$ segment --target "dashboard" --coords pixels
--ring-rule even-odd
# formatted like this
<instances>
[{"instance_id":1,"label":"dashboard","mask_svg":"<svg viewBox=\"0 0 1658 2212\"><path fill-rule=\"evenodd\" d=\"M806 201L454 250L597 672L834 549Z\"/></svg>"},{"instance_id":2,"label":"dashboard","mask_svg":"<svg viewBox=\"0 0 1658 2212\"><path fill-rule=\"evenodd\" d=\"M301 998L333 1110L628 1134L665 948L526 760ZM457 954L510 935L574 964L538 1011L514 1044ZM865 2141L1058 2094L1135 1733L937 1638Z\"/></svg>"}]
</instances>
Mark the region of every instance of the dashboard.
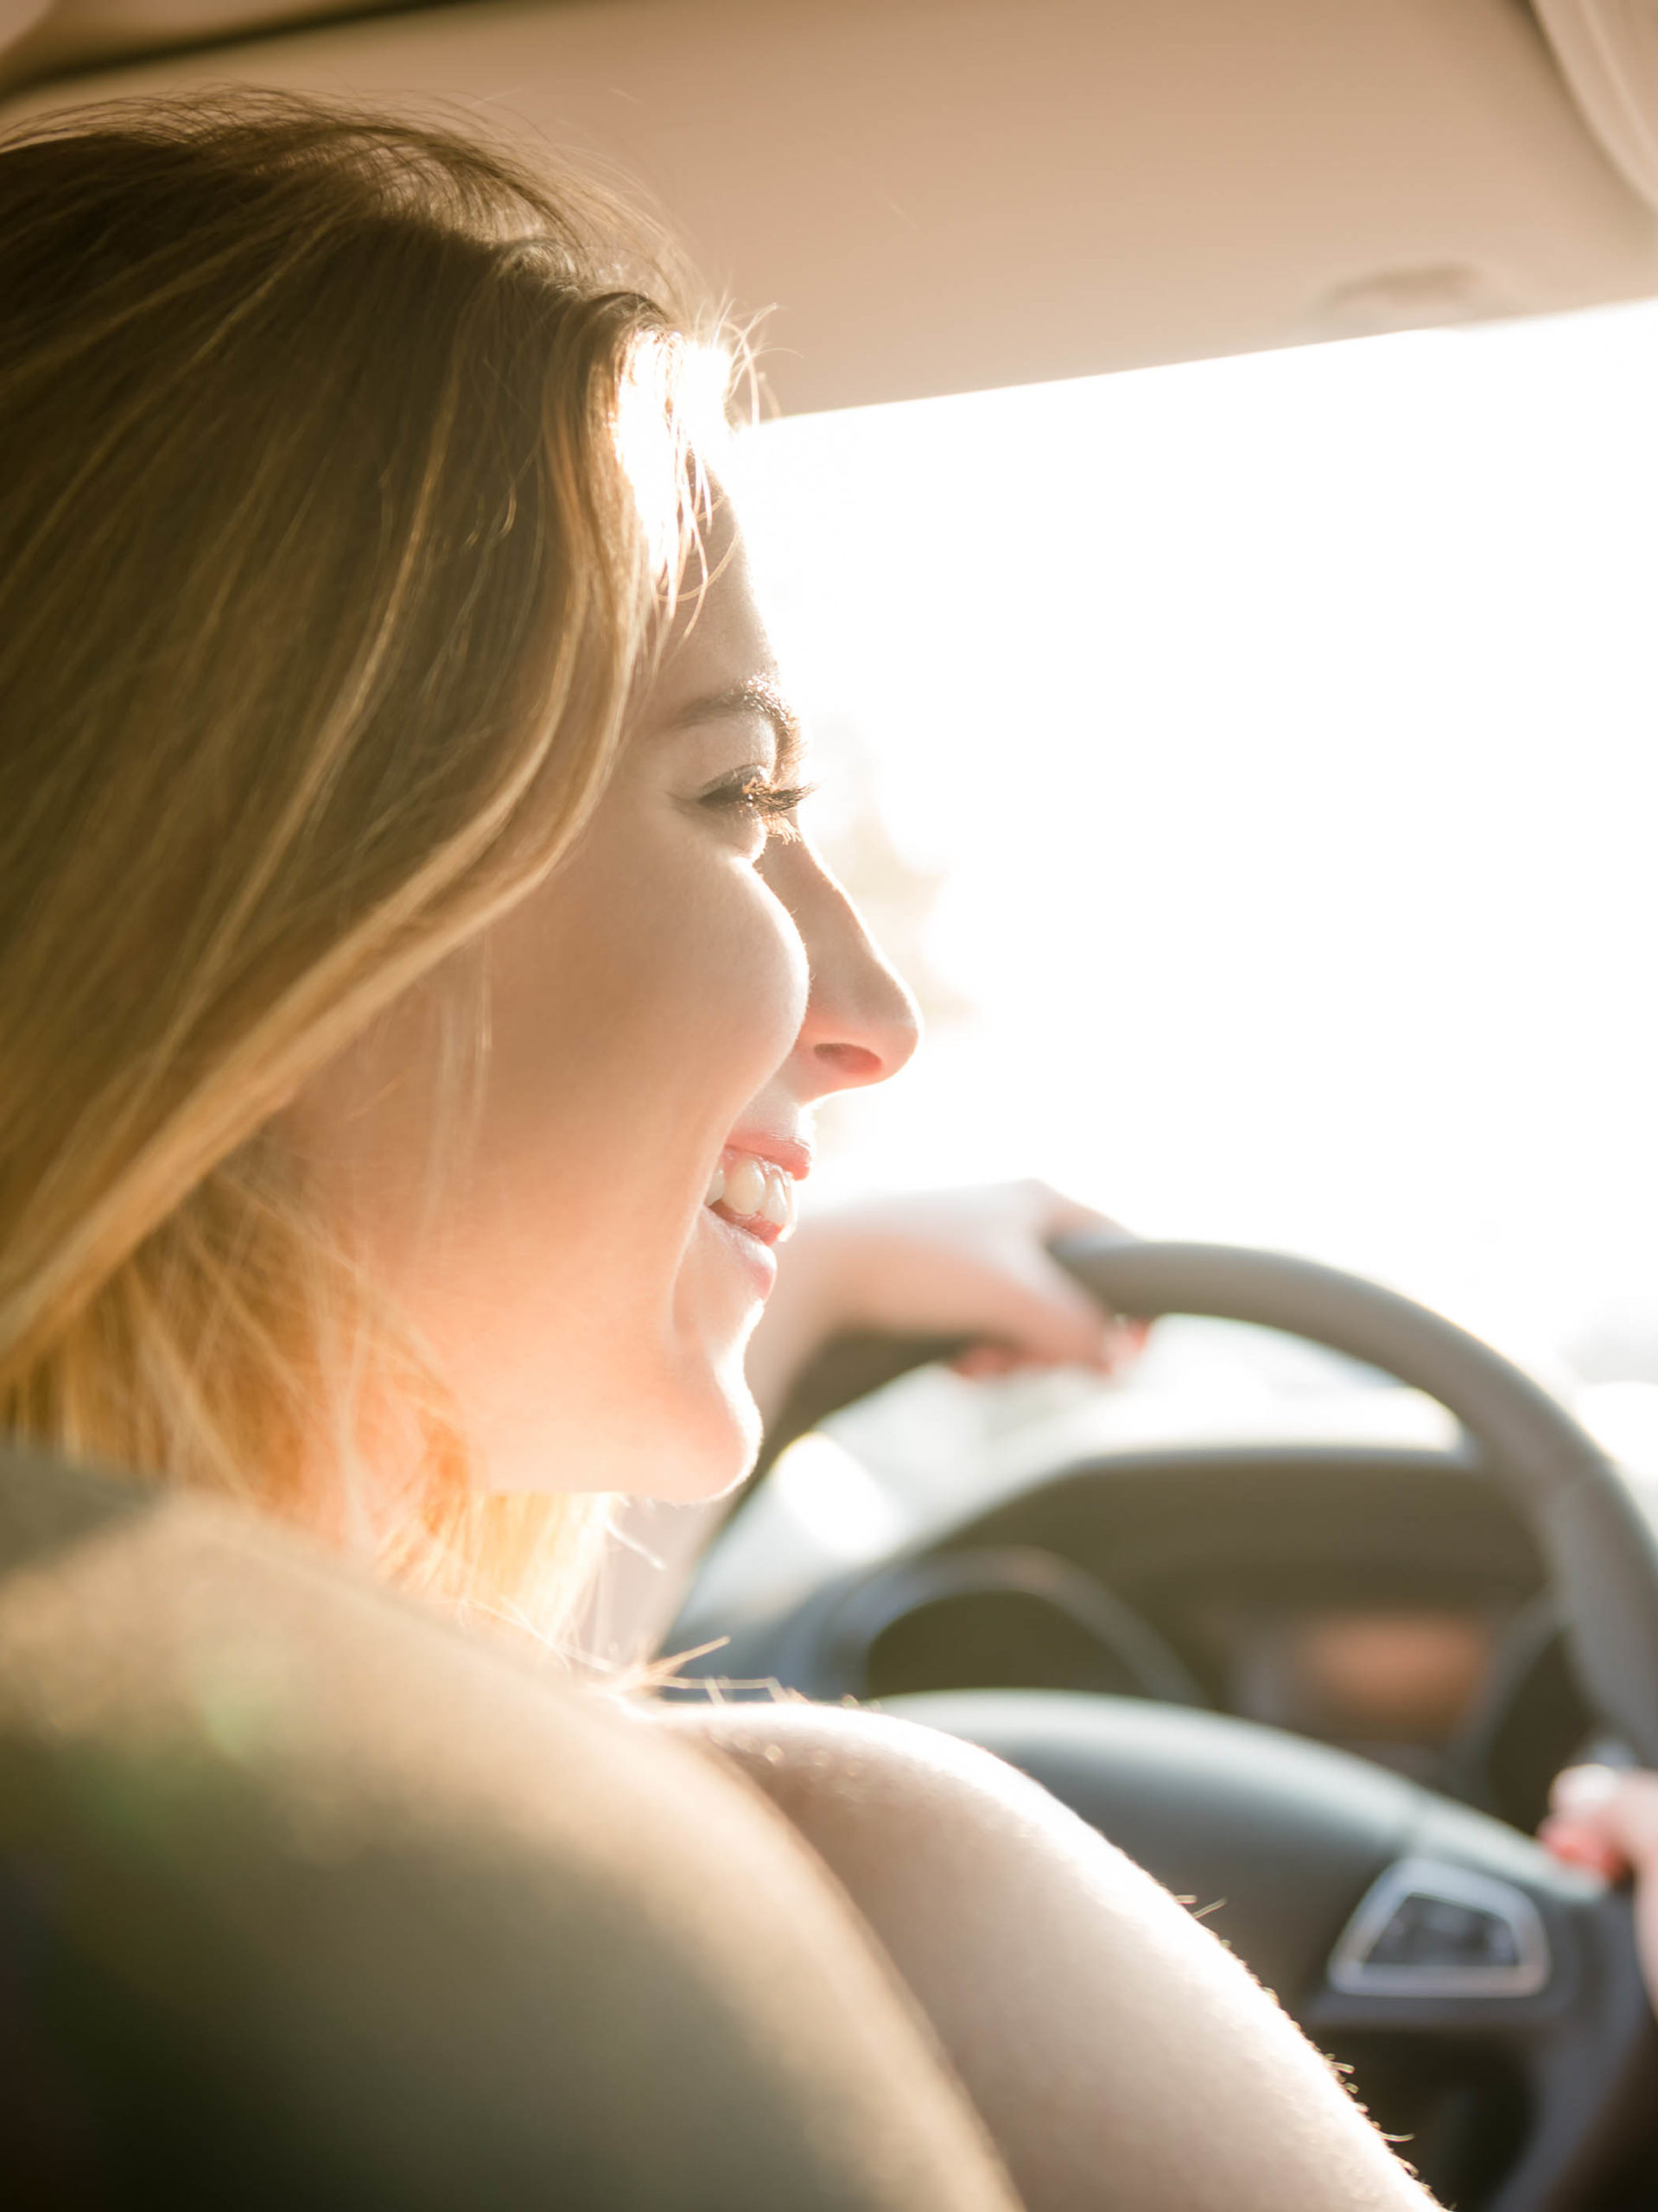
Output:
<instances>
[{"instance_id":1,"label":"dashboard","mask_svg":"<svg viewBox=\"0 0 1658 2212\"><path fill-rule=\"evenodd\" d=\"M1055 1473L919 1547L835 1579L781 1618L751 1624L700 1671L777 1681L811 1696L879 1700L918 1690L1004 1688L1099 1691L1203 1706L1340 1746L1529 1829L1541 1815L1549 1778L1582 1750L1592 1726L1568 1669L1535 1545L1496 1474L1459 1452L1415 1448L1273 1446L1117 1452Z\"/></svg>"}]
</instances>

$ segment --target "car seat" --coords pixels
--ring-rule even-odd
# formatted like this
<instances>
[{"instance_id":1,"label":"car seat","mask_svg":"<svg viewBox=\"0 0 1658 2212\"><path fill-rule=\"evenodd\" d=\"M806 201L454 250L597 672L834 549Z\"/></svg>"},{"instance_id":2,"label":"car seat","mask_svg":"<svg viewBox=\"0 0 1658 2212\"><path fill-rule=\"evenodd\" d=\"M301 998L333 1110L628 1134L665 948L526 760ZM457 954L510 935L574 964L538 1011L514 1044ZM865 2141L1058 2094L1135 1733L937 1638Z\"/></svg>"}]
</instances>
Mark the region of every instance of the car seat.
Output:
<instances>
[{"instance_id":1,"label":"car seat","mask_svg":"<svg viewBox=\"0 0 1658 2212\"><path fill-rule=\"evenodd\" d=\"M981 2129L867 1930L782 1817L706 1756L659 1734L615 1700L563 1686L534 1655L461 1630L241 1509L0 1446L0 2198L16 2212L208 2204L240 2212L490 2212L511 2206L723 2212L1011 2212L1015 2201Z\"/></svg>"}]
</instances>

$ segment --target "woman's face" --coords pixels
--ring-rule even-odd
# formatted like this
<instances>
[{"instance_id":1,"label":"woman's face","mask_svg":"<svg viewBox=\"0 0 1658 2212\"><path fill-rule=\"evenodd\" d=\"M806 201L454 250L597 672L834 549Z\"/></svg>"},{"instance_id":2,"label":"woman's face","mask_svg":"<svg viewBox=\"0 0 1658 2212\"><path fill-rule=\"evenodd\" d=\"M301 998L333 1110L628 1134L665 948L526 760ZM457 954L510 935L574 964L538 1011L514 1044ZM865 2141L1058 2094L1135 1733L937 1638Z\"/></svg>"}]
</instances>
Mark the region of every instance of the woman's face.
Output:
<instances>
[{"instance_id":1,"label":"woman's face","mask_svg":"<svg viewBox=\"0 0 1658 2212\"><path fill-rule=\"evenodd\" d=\"M776 1270L775 1249L810 1162L810 1109L828 1092L881 1080L908 1059L918 1037L912 1001L870 944L851 905L805 841L776 834L754 795L795 775L794 735L740 550L727 524L711 543L715 577L684 614L594 819L567 862L461 959L483 965L490 1026L479 1103L462 1110L466 1157L432 1179L440 1006L454 980L440 977L406 1000L308 1088L289 1120L322 1198L372 1276L415 1322L453 1389L491 1489L600 1489L683 1499L715 1494L741 1477L756 1446L759 1423L743 1378L744 1350Z\"/></svg>"}]
</instances>

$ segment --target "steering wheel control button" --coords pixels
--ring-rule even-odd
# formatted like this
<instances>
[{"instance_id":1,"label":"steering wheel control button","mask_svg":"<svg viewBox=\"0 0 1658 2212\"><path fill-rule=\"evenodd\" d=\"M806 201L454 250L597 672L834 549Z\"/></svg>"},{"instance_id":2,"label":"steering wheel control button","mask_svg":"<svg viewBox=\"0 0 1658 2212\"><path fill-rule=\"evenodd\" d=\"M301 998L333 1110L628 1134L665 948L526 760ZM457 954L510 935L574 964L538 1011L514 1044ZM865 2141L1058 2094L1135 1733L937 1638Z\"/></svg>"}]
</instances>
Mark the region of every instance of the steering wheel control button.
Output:
<instances>
[{"instance_id":1,"label":"steering wheel control button","mask_svg":"<svg viewBox=\"0 0 1658 2212\"><path fill-rule=\"evenodd\" d=\"M1370 1948L1366 1963L1372 1967L1510 1967L1520 1963L1518 1937L1510 1922L1501 1915L1445 1899L1413 1894L1402 1899Z\"/></svg>"},{"instance_id":2,"label":"steering wheel control button","mask_svg":"<svg viewBox=\"0 0 1658 2212\"><path fill-rule=\"evenodd\" d=\"M1552 1967L1547 1936L1536 1907L1522 1890L1452 1863L1412 1856L1397 1861L1374 1883L1356 1909L1331 1955L1328 1971L1331 1986L1344 1993L1411 1997L1516 1998L1535 1994L1547 1986Z\"/></svg>"}]
</instances>

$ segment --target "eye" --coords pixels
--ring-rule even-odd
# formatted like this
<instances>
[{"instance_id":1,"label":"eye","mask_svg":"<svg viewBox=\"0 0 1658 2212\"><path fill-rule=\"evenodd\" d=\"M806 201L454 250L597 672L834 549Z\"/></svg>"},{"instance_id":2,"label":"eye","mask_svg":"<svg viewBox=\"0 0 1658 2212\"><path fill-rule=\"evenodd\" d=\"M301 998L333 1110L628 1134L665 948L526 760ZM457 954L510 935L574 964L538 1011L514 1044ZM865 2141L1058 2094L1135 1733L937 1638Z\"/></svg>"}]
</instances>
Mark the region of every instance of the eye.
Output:
<instances>
[{"instance_id":1,"label":"eye","mask_svg":"<svg viewBox=\"0 0 1658 2212\"><path fill-rule=\"evenodd\" d=\"M810 785L778 784L765 768L755 766L739 770L702 794L700 804L707 809L762 828L767 841L787 842L799 835L793 817L811 791Z\"/></svg>"}]
</instances>

